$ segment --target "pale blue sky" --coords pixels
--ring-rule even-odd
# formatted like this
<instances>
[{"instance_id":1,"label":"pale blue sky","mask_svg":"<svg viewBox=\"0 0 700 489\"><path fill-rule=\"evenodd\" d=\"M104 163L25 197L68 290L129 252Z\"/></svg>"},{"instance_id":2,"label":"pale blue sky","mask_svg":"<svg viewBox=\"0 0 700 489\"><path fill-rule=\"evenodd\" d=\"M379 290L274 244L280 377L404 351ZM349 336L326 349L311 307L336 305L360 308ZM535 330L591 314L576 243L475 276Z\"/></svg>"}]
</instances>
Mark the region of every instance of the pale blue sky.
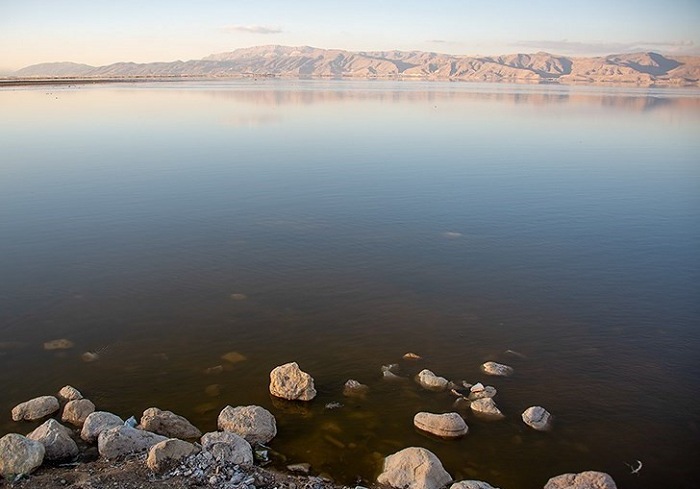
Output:
<instances>
[{"instance_id":1,"label":"pale blue sky","mask_svg":"<svg viewBox=\"0 0 700 489\"><path fill-rule=\"evenodd\" d=\"M122 61L146 62L197 59L212 53L265 44L306 45L354 50L412 49L460 54L500 54L544 50L558 54L577 55L609 54L615 52L649 50L671 53L700 54L700 0L481 0L377 0L331 1L235 0L167 1L151 0L0 0L0 69L15 69L38 62L71 61L96 65Z\"/></svg>"}]
</instances>

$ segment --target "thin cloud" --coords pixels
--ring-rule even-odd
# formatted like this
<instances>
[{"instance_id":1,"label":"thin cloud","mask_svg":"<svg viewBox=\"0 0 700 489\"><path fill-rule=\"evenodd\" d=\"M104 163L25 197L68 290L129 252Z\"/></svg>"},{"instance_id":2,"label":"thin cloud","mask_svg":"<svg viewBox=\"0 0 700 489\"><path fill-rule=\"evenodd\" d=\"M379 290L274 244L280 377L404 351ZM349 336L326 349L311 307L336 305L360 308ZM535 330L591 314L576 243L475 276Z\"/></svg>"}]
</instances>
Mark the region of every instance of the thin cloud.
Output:
<instances>
[{"instance_id":1,"label":"thin cloud","mask_svg":"<svg viewBox=\"0 0 700 489\"><path fill-rule=\"evenodd\" d=\"M678 54L696 51L694 42L689 40L669 41L641 41L626 43L604 42L580 42L564 40L540 40L538 41L519 41L513 44L514 46L555 52L561 54L599 55L651 50L659 50Z\"/></svg>"},{"instance_id":2,"label":"thin cloud","mask_svg":"<svg viewBox=\"0 0 700 489\"><path fill-rule=\"evenodd\" d=\"M277 34L283 32L281 27L268 26L262 25L230 25L223 28L224 31L229 32L242 32L258 34Z\"/></svg>"},{"instance_id":3,"label":"thin cloud","mask_svg":"<svg viewBox=\"0 0 700 489\"><path fill-rule=\"evenodd\" d=\"M426 41L429 43L444 44L448 43L448 41L440 39L435 39L431 40Z\"/></svg>"}]
</instances>

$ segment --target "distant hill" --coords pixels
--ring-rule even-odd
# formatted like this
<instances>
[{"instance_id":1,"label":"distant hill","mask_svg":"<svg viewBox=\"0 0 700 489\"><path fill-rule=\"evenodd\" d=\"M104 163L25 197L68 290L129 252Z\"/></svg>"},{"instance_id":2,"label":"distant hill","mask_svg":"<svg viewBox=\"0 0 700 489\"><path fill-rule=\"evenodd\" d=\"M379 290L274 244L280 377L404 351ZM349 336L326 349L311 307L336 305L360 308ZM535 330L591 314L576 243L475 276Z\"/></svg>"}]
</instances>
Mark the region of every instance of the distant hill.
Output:
<instances>
[{"instance_id":1,"label":"distant hill","mask_svg":"<svg viewBox=\"0 0 700 489\"><path fill-rule=\"evenodd\" d=\"M173 77L230 77L253 76L298 77L389 78L494 82L547 82L593 84L619 83L647 86L655 85L700 86L700 57L670 57L655 53L639 53L612 55L601 57L566 57L543 52L494 56L463 56L417 51L399 51L355 52L333 49L320 49L307 46L295 47L270 45L240 49L230 52L210 55L200 60L146 63L118 63L97 67L72 63L47 63L30 66L12 73L11 77L32 78L80 77L90 78Z\"/></svg>"}]
</instances>

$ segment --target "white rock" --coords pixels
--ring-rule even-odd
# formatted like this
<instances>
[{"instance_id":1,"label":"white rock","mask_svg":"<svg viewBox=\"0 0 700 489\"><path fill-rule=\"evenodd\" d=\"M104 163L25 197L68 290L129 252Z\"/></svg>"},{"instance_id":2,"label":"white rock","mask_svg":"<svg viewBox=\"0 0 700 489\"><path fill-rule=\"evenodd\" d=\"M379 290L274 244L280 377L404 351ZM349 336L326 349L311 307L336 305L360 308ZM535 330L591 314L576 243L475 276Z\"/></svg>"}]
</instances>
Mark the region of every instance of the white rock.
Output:
<instances>
[{"instance_id":1,"label":"white rock","mask_svg":"<svg viewBox=\"0 0 700 489\"><path fill-rule=\"evenodd\" d=\"M240 436L234 433L228 432L211 432L203 435L201 439L202 449L206 452L210 453L214 460L220 463L240 464L245 465L253 464L253 455L252 448L248 442Z\"/></svg>"},{"instance_id":2,"label":"white rock","mask_svg":"<svg viewBox=\"0 0 700 489\"><path fill-rule=\"evenodd\" d=\"M83 425L80 436L85 441L89 443L94 443L98 438L101 432L106 430L124 425L124 420L112 413L100 411L96 411L87 416Z\"/></svg>"},{"instance_id":3,"label":"white rock","mask_svg":"<svg viewBox=\"0 0 700 489\"><path fill-rule=\"evenodd\" d=\"M147 451L154 445L167 439L166 437L128 426L122 425L122 426L111 428L100 433L98 439L98 451L101 456L109 460L113 460L133 454Z\"/></svg>"},{"instance_id":4,"label":"white rock","mask_svg":"<svg viewBox=\"0 0 700 489\"><path fill-rule=\"evenodd\" d=\"M19 404L13 408L11 413L13 421L27 420L29 421L38 420L47 416L59 410L60 406L57 398L52 396L41 396Z\"/></svg>"},{"instance_id":5,"label":"white rock","mask_svg":"<svg viewBox=\"0 0 700 489\"><path fill-rule=\"evenodd\" d=\"M427 412L419 412L414 417L414 425L419 429L440 437L447 438L458 438L467 434L468 430L468 426L462 417L457 413L434 414Z\"/></svg>"},{"instance_id":6,"label":"white rock","mask_svg":"<svg viewBox=\"0 0 700 489\"><path fill-rule=\"evenodd\" d=\"M53 419L49 419L26 436L27 438L42 443L45 449L45 453L44 458L50 461L72 459L78 455L78 446L72 438L72 431Z\"/></svg>"},{"instance_id":7,"label":"white rock","mask_svg":"<svg viewBox=\"0 0 700 489\"><path fill-rule=\"evenodd\" d=\"M606 473L594 471L587 471L578 474L568 473L551 478L544 487L544 489L618 489L611 476Z\"/></svg>"},{"instance_id":8,"label":"white rock","mask_svg":"<svg viewBox=\"0 0 700 489\"><path fill-rule=\"evenodd\" d=\"M450 489L498 489L483 481L473 480L465 480L463 481L457 482L451 485Z\"/></svg>"},{"instance_id":9,"label":"white rock","mask_svg":"<svg viewBox=\"0 0 700 489\"><path fill-rule=\"evenodd\" d=\"M551 428L552 418L551 414L547 410L540 406L533 406L526 409L522 414L522 419L524 423L536 430L541 431L546 431Z\"/></svg>"},{"instance_id":10,"label":"white rock","mask_svg":"<svg viewBox=\"0 0 700 489\"><path fill-rule=\"evenodd\" d=\"M179 439L173 438L154 444L149 450L146 462L147 467L152 471L156 473L162 473L172 468L188 457L196 454L200 452L200 448L193 444Z\"/></svg>"},{"instance_id":11,"label":"white rock","mask_svg":"<svg viewBox=\"0 0 700 489\"><path fill-rule=\"evenodd\" d=\"M269 391L274 396L289 400L311 401L316 395L316 390L314 386L314 380L309 374L302 371L296 362L292 362L277 367L271 371Z\"/></svg>"},{"instance_id":12,"label":"white rock","mask_svg":"<svg viewBox=\"0 0 700 489\"><path fill-rule=\"evenodd\" d=\"M69 385L65 385L58 393L58 397L65 401L70 401L83 399L82 393L75 388Z\"/></svg>"},{"instance_id":13,"label":"white rock","mask_svg":"<svg viewBox=\"0 0 700 489\"><path fill-rule=\"evenodd\" d=\"M219 414L217 423L220 430L234 433L242 437L249 443L253 445L257 443L265 444L274 438L277 433L276 422L275 418L268 410L256 405L233 407L228 405Z\"/></svg>"},{"instance_id":14,"label":"white rock","mask_svg":"<svg viewBox=\"0 0 700 489\"><path fill-rule=\"evenodd\" d=\"M164 411L154 407L145 410L142 415L140 422L141 429L153 432L170 438L193 439L201 437L201 431L194 426L185 418L170 411Z\"/></svg>"},{"instance_id":15,"label":"white rock","mask_svg":"<svg viewBox=\"0 0 700 489\"><path fill-rule=\"evenodd\" d=\"M486 386L481 389L473 392L468 395L468 399L472 400L472 401L485 398L491 398L496 396L497 392L496 388L492 386Z\"/></svg>"},{"instance_id":16,"label":"white rock","mask_svg":"<svg viewBox=\"0 0 700 489\"><path fill-rule=\"evenodd\" d=\"M412 352L409 352L403 355L403 359L408 360L421 360L422 358L421 356L417 354Z\"/></svg>"},{"instance_id":17,"label":"white rock","mask_svg":"<svg viewBox=\"0 0 700 489\"><path fill-rule=\"evenodd\" d=\"M483 399L478 399L472 402L470 406L473 412L493 418L502 418L503 416L502 412L498 408L492 398L481 398Z\"/></svg>"},{"instance_id":18,"label":"white rock","mask_svg":"<svg viewBox=\"0 0 700 489\"><path fill-rule=\"evenodd\" d=\"M423 369L416 377L416 381L423 387L428 390L441 391L446 389L449 383L447 379L437 376L431 371L427 369Z\"/></svg>"},{"instance_id":19,"label":"white rock","mask_svg":"<svg viewBox=\"0 0 700 489\"><path fill-rule=\"evenodd\" d=\"M401 489L440 489L452 480L451 476L446 472L438 458L427 449L419 447L409 447L385 458L382 473L377 477L377 482Z\"/></svg>"},{"instance_id":20,"label":"white rock","mask_svg":"<svg viewBox=\"0 0 700 489\"><path fill-rule=\"evenodd\" d=\"M9 481L13 481L18 476L30 474L32 472L43 463L45 452L45 448L43 444L37 441L31 440L21 435L15 433L11 433L0 438L0 475Z\"/></svg>"},{"instance_id":21,"label":"white rock","mask_svg":"<svg viewBox=\"0 0 700 489\"><path fill-rule=\"evenodd\" d=\"M483 391L485 389L484 385L480 382L477 382L477 383L471 386L470 387L470 392L474 393Z\"/></svg>"},{"instance_id":22,"label":"white rock","mask_svg":"<svg viewBox=\"0 0 700 489\"><path fill-rule=\"evenodd\" d=\"M78 427L82 427L87 417L95 411L95 405L90 400L84 399L78 399L67 402L64 407L61 419L66 422Z\"/></svg>"},{"instance_id":23,"label":"white rock","mask_svg":"<svg viewBox=\"0 0 700 489\"><path fill-rule=\"evenodd\" d=\"M494 376L510 376L514 371L512 367L494 362L489 361L481 365L481 370L486 374Z\"/></svg>"}]
</instances>

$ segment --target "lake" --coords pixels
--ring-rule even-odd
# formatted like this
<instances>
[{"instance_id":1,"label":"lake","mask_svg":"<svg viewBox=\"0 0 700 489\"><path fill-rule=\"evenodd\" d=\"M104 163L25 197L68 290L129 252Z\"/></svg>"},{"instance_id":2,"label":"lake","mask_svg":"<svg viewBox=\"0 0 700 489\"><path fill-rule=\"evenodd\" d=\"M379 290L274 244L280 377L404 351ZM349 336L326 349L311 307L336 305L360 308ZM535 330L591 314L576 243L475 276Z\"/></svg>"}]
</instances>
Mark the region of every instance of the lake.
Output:
<instances>
[{"instance_id":1,"label":"lake","mask_svg":"<svg viewBox=\"0 0 700 489\"><path fill-rule=\"evenodd\" d=\"M411 445L434 451L454 479L481 479L503 489L540 488L555 474L593 470L609 472L621 488L695 487L700 473L700 165L700 90L366 81L238 80L0 88L0 413L0 433L31 431L36 424L11 422L8 411L17 403L73 384L99 407L126 418L154 405L184 415L204 431L216 430L216 416L225 405L259 404L277 417L276 466L309 461L313 471L350 485L375 479L383 457ZM453 381L483 382L499 389L495 399L506 418L487 422L460 408L471 430L462 440L444 441L416 432L411 421L417 411L454 411L452 394L425 391L411 378L424 367ZM317 399L302 405L273 400L268 393L269 371L293 360L316 379ZM541 404L556 417L551 432L535 432L519 420L523 409ZM488 359L511 365L516 372L508 378L488 377L479 368ZM344 398L343 385L350 377L370 386L367 399ZM402 381L383 381L381 366L397 362ZM70 350L44 350L43 343L63 337L75 343ZM230 363L220 357L238 351L246 360ZM420 362L401 359L407 351L422 355ZM644 462L639 475L630 473L637 460Z\"/></svg>"}]
</instances>

